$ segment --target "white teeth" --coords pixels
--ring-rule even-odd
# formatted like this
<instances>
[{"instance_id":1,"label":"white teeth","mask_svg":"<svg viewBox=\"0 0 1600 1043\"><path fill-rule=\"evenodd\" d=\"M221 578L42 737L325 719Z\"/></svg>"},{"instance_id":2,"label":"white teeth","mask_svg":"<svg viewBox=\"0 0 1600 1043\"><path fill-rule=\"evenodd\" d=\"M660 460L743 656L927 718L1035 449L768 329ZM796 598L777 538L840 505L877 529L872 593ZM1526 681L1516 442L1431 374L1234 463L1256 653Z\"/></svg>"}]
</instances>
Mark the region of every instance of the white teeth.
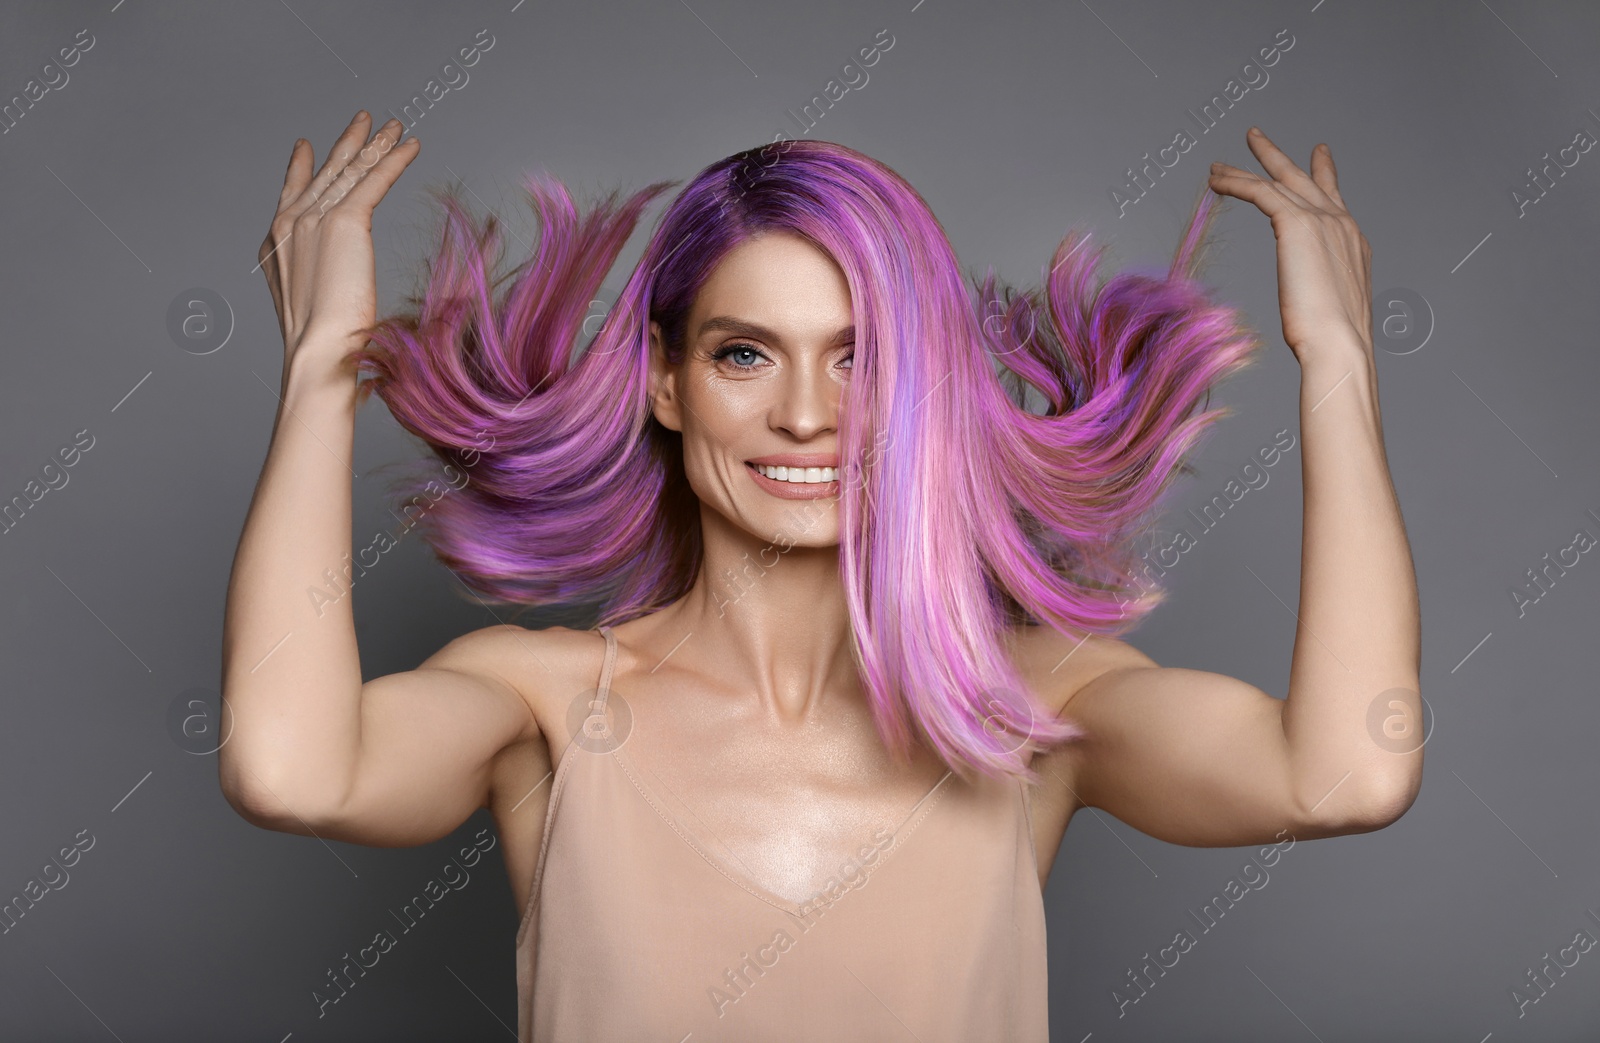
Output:
<instances>
[{"instance_id":1,"label":"white teeth","mask_svg":"<svg viewBox=\"0 0 1600 1043\"><path fill-rule=\"evenodd\" d=\"M761 474L771 479L797 484L821 484L837 480L837 469L833 467L796 467L761 465L754 465Z\"/></svg>"}]
</instances>

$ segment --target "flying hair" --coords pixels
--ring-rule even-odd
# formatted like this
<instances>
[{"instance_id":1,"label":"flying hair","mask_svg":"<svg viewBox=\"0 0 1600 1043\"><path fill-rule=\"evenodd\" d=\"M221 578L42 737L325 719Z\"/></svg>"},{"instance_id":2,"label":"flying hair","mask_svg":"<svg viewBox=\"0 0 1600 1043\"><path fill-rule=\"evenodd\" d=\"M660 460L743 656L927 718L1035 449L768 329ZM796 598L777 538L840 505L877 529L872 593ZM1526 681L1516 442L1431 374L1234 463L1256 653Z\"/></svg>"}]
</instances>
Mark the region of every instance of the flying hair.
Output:
<instances>
[{"instance_id":1,"label":"flying hair","mask_svg":"<svg viewBox=\"0 0 1600 1043\"><path fill-rule=\"evenodd\" d=\"M686 319L700 289L730 248L773 231L801 236L832 258L847 279L856 330L854 369L840 406L839 562L860 675L881 739L898 759L921 740L962 778L1011 776L1035 783L1030 754L1082 736L1081 728L1030 693L1008 654L1007 631L1022 624L1113 636L1129 631L1167 594L1138 575L1138 544L1153 529L1161 499L1205 429L1232 410L1206 408L1216 383L1254 361L1259 342L1235 309L1214 302L1197 277L1219 196L1202 188L1168 269L1099 274L1105 249L1075 229L1065 236L1036 288L1019 292L988 274L969 283L941 226L919 193L883 163L826 140L790 140L736 153L706 167L670 202L602 325L591 334L590 304L648 205L677 182L659 181L623 198L617 189L581 212L560 180L534 172L522 184L540 228L532 254L501 276L501 224L492 213L480 224L453 188L431 190L445 217L440 244L408 311L378 321L357 357L364 396L376 392L402 427L471 479L427 510L419 527L436 556L482 599L515 606L596 605L600 623L617 624L666 607L692 589L702 560L698 501L685 476L680 436L652 416L648 324L660 322L668 360L683 360ZM421 472L401 482L403 496L423 487Z\"/></svg>"}]
</instances>

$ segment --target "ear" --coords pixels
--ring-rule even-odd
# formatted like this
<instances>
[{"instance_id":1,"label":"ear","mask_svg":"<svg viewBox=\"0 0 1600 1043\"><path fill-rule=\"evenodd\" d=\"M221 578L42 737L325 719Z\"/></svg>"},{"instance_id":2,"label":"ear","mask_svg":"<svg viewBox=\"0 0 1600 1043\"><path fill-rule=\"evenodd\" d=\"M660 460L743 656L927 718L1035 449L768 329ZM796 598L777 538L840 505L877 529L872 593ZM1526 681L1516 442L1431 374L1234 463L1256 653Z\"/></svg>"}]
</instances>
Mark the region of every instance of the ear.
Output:
<instances>
[{"instance_id":1,"label":"ear","mask_svg":"<svg viewBox=\"0 0 1600 1043\"><path fill-rule=\"evenodd\" d=\"M649 325L650 347L650 373L652 393L652 411L657 421L670 430L681 432L682 426L677 386L678 376L678 367L672 366L666 359L661 329L658 322L652 321Z\"/></svg>"}]
</instances>

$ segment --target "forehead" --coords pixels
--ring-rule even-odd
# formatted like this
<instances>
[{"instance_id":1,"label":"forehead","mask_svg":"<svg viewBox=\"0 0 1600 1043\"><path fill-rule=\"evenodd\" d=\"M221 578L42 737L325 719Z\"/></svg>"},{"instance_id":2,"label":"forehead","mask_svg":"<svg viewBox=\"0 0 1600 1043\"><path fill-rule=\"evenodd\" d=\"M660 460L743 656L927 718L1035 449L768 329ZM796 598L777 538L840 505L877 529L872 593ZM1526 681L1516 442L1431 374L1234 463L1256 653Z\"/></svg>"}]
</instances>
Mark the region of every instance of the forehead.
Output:
<instances>
[{"instance_id":1,"label":"forehead","mask_svg":"<svg viewBox=\"0 0 1600 1043\"><path fill-rule=\"evenodd\" d=\"M771 231L746 240L730 250L716 266L697 297L690 316L690 336L695 335L700 323L710 316L732 315L776 329L790 329L808 332L826 327L828 332L851 321L851 299L845 274L827 254L799 236Z\"/></svg>"}]
</instances>

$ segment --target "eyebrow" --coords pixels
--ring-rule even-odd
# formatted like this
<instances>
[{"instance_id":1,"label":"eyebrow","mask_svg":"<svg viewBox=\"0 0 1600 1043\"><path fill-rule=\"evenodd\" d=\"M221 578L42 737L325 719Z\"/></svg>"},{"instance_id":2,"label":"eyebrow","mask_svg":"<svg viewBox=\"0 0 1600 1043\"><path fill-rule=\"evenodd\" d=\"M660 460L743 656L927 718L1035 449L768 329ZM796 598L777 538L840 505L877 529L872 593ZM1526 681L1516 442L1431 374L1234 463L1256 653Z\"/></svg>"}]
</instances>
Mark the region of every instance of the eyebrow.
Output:
<instances>
[{"instance_id":1,"label":"eyebrow","mask_svg":"<svg viewBox=\"0 0 1600 1043\"><path fill-rule=\"evenodd\" d=\"M780 343L784 340L780 335L758 324L730 316L716 316L706 320L699 328L696 337L702 337L709 332L722 331L755 338L774 343ZM840 344L853 340L855 336L855 325L844 326L833 335L830 344Z\"/></svg>"}]
</instances>

